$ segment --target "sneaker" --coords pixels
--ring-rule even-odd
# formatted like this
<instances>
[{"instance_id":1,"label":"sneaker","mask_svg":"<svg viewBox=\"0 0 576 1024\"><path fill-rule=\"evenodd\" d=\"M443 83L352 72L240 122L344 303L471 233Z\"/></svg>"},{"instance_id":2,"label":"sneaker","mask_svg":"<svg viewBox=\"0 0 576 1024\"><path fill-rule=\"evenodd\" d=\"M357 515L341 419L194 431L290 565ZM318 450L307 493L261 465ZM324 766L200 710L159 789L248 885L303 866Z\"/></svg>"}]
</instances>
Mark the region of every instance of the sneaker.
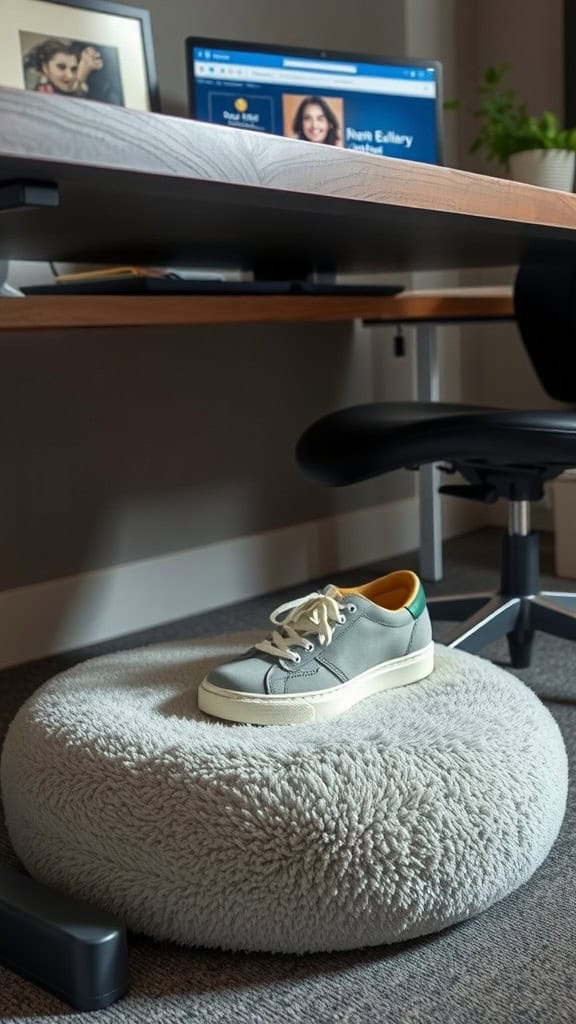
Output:
<instances>
[{"instance_id":1,"label":"sneaker","mask_svg":"<svg viewBox=\"0 0 576 1024\"><path fill-rule=\"evenodd\" d=\"M434 661L431 627L424 591L418 578L412 571L397 571L355 588L340 588L333 585L277 607L269 618L277 629L238 659L215 668L201 682L198 694L199 708L209 715L234 722L263 725L297 724L334 718L366 698L382 691L422 680L433 671Z\"/></svg>"}]
</instances>

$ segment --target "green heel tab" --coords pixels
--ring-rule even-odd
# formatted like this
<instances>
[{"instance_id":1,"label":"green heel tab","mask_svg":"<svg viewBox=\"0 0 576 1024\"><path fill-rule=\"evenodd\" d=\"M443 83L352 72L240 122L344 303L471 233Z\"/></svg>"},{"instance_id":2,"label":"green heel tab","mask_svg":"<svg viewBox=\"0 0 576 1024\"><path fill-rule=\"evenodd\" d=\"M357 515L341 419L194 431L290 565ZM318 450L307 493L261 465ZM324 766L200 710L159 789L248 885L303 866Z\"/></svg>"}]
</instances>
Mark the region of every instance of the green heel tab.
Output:
<instances>
[{"instance_id":1,"label":"green heel tab","mask_svg":"<svg viewBox=\"0 0 576 1024\"><path fill-rule=\"evenodd\" d=\"M415 620L417 618L422 614L426 606L426 598L424 590L420 583L416 596L406 607Z\"/></svg>"}]
</instances>

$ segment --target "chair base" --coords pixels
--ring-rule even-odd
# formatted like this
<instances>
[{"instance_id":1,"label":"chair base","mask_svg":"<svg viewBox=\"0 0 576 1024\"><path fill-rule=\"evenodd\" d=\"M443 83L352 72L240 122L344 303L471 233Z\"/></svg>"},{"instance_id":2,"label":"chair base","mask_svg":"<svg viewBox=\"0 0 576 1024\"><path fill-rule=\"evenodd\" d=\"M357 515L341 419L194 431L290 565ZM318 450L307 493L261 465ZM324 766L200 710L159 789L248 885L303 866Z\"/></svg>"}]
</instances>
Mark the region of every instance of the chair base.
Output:
<instances>
[{"instance_id":1,"label":"chair base","mask_svg":"<svg viewBox=\"0 0 576 1024\"><path fill-rule=\"evenodd\" d=\"M514 668L525 668L530 666L534 631L539 630L562 638L576 641L576 594L544 591L534 596L509 597L498 593L491 593L453 597L428 599L428 606L432 620L454 620L459 623L444 641L447 646L475 653L492 642L506 635L508 640L511 663Z\"/></svg>"},{"instance_id":2,"label":"chair base","mask_svg":"<svg viewBox=\"0 0 576 1024\"><path fill-rule=\"evenodd\" d=\"M507 635L512 668L525 668L530 666L534 633L538 630L569 640L576 640L576 593L540 591L539 572L539 543L537 533L531 532L524 535L506 533L503 540L500 591L428 599L428 607L432 620L453 620L459 624L452 629L444 643L448 646L476 653L493 641Z\"/></svg>"}]
</instances>

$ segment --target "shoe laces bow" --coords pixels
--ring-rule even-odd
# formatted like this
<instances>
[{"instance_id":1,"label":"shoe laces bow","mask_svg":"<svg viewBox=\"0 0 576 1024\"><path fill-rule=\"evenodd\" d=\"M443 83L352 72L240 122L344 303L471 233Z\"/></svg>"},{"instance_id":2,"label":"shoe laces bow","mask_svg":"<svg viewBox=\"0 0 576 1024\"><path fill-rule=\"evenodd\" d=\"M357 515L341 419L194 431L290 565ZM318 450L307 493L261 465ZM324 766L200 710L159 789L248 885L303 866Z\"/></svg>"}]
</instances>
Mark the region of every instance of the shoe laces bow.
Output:
<instances>
[{"instance_id":1,"label":"shoe laces bow","mask_svg":"<svg viewBox=\"0 0 576 1024\"><path fill-rule=\"evenodd\" d=\"M335 586L329 586L324 593L315 592L291 602L287 602L277 607L270 616L270 621L275 625L279 625L282 630L274 630L271 636L255 645L256 649L270 655L297 663L302 660L299 652L292 650L293 647L301 647L310 652L315 647L310 637L315 637L321 646L327 646L331 642L336 624L343 624L346 620L342 613L345 606L338 601L342 596Z\"/></svg>"}]
</instances>

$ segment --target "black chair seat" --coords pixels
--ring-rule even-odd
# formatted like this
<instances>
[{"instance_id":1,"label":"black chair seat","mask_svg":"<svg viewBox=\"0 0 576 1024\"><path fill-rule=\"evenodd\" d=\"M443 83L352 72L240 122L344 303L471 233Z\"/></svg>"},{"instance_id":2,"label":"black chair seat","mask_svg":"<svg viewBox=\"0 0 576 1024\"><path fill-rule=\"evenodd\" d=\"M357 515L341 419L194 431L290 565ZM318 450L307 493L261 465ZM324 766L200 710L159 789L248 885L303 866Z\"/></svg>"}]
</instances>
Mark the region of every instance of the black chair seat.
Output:
<instances>
[{"instance_id":1,"label":"black chair seat","mask_svg":"<svg viewBox=\"0 0 576 1024\"><path fill-rule=\"evenodd\" d=\"M449 464L457 468L467 465L522 468L547 467L547 476L557 475L567 468L576 466L576 412L561 410L523 411L446 403L387 402L358 405L331 413L311 425L299 440L296 453L299 464L306 473L328 486L344 486L402 468L415 468L427 463L437 462Z\"/></svg>"}]
</instances>

